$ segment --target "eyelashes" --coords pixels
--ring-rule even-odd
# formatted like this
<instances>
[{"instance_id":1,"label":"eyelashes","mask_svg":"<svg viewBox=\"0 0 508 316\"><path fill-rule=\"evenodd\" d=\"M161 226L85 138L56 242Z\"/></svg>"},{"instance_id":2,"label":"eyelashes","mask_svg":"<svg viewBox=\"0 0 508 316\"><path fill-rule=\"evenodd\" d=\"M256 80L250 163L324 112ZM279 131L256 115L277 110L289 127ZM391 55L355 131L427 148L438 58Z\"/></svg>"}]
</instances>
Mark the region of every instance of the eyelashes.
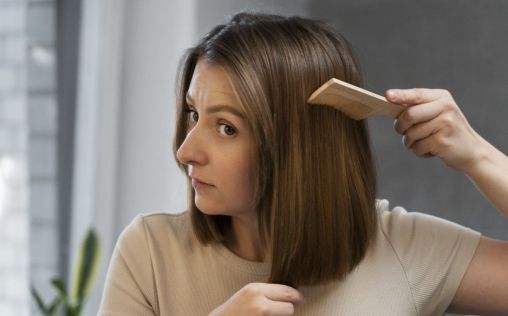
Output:
<instances>
[{"instance_id":1,"label":"eyelashes","mask_svg":"<svg viewBox=\"0 0 508 316\"><path fill-rule=\"evenodd\" d=\"M224 136L229 137L236 136L237 132L236 128L230 124L225 122L219 121L218 126L218 132ZM183 109L186 113L188 125L189 127L193 126L197 123L199 119L199 115L197 111L194 110L189 107L187 107Z\"/></svg>"},{"instance_id":2,"label":"eyelashes","mask_svg":"<svg viewBox=\"0 0 508 316\"><path fill-rule=\"evenodd\" d=\"M197 122L199 118L199 114L194 110L188 107L187 106L184 110L186 113L187 118L189 122L191 121L195 123Z\"/></svg>"}]
</instances>

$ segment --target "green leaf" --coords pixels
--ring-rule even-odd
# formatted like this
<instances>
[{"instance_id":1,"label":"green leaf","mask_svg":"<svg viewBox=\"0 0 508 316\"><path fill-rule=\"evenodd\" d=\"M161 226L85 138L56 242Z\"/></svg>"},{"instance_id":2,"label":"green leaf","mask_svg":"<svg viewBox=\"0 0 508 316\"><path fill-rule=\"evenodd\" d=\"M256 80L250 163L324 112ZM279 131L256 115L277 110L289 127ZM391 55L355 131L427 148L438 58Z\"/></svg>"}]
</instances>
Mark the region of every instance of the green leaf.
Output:
<instances>
[{"instance_id":1,"label":"green leaf","mask_svg":"<svg viewBox=\"0 0 508 316\"><path fill-rule=\"evenodd\" d=\"M81 312L81 308L80 306L76 306L74 307L68 311L67 316L79 316Z\"/></svg>"},{"instance_id":2,"label":"green leaf","mask_svg":"<svg viewBox=\"0 0 508 316\"><path fill-rule=\"evenodd\" d=\"M53 315L55 315L58 307L60 306L60 304L62 301L60 297L56 297L50 305L47 310L47 314L48 316Z\"/></svg>"},{"instance_id":3,"label":"green leaf","mask_svg":"<svg viewBox=\"0 0 508 316\"><path fill-rule=\"evenodd\" d=\"M59 277L56 277L51 280L51 282L53 286L56 290L60 298L64 305L65 310L67 315L73 315L73 311L75 304L68 295L67 292L63 279Z\"/></svg>"},{"instance_id":4,"label":"green leaf","mask_svg":"<svg viewBox=\"0 0 508 316\"><path fill-rule=\"evenodd\" d=\"M40 296L36 290L32 285L31 287L31 293L36 302L37 305L40 311L45 314L47 310L47 308L44 303Z\"/></svg>"},{"instance_id":5,"label":"green leaf","mask_svg":"<svg viewBox=\"0 0 508 316\"><path fill-rule=\"evenodd\" d=\"M45 305L42 299L34 287L32 285L31 290L32 296L33 296L40 311L43 315L50 316L55 315L57 309L62 301L60 297L56 297L49 306Z\"/></svg>"},{"instance_id":6,"label":"green leaf","mask_svg":"<svg viewBox=\"0 0 508 316\"><path fill-rule=\"evenodd\" d=\"M67 297L65 285L63 279L59 277L54 277L53 279L52 277L51 283L56 290L59 296L63 301L67 301L68 299Z\"/></svg>"},{"instance_id":7,"label":"green leaf","mask_svg":"<svg viewBox=\"0 0 508 316\"><path fill-rule=\"evenodd\" d=\"M90 229L86 237L83 241L80 248L78 259L73 271L73 288L72 292L77 304L80 305L88 294L95 278L100 256L100 245L98 237L93 229Z\"/></svg>"},{"instance_id":8,"label":"green leaf","mask_svg":"<svg viewBox=\"0 0 508 316\"><path fill-rule=\"evenodd\" d=\"M72 303L67 293L67 291L63 279L59 277L56 277L51 280L52 284L64 305L65 309L68 310L72 307Z\"/></svg>"}]
</instances>

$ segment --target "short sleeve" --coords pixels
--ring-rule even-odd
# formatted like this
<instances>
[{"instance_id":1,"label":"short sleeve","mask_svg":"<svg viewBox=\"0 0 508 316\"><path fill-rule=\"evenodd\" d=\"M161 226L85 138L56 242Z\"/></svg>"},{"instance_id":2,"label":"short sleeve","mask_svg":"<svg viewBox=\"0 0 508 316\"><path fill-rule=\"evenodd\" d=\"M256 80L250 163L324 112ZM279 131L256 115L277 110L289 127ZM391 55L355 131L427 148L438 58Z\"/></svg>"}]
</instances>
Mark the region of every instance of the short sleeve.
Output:
<instances>
[{"instance_id":1,"label":"short sleeve","mask_svg":"<svg viewBox=\"0 0 508 316\"><path fill-rule=\"evenodd\" d=\"M124 229L119 238L115 247L110 263L106 279L101 305L97 315L102 316L133 315L155 315L157 306L151 306L155 296L154 289L153 272L144 224L143 216L139 215Z\"/></svg>"},{"instance_id":2,"label":"short sleeve","mask_svg":"<svg viewBox=\"0 0 508 316\"><path fill-rule=\"evenodd\" d=\"M418 315L443 315L451 302L456 292L474 254L480 238L480 233L443 219L430 215L414 212L408 212L400 207L396 207L391 211L386 210L381 213L382 219L383 232L391 244L403 268L410 287Z\"/></svg>"}]
</instances>

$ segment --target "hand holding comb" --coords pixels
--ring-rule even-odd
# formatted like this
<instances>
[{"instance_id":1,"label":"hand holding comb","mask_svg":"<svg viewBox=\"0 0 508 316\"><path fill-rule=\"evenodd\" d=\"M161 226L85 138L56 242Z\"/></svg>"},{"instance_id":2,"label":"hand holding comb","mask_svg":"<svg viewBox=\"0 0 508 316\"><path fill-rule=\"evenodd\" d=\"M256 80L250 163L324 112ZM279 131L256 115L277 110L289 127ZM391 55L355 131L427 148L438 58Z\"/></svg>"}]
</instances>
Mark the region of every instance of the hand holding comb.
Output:
<instances>
[{"instance_id":1,"label":"hand holding comb","mask_svg":"<svg viewBox=\"0 0 508 316\"><path fill-rule=\"evenodd\" d=\"M360 120L375 115L383 115L395 118L405 109L403 106L389 102L383 97L369 91L350 84L335 78L332 78L316 90L308 99L308 103L315 104L320 104L327 105L339 110L353 119Z\"/></svg>"}]
</instances>

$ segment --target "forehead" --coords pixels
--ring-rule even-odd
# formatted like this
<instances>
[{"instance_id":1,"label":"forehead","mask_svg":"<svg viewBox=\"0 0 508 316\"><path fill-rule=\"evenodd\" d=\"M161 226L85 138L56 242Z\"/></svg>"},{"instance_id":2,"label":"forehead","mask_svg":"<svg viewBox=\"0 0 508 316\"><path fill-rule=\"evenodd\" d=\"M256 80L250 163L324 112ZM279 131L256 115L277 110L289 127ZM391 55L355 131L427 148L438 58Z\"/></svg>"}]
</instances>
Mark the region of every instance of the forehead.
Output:
<instances>
[{"instance_id":1,"label":"forehead","mask_svg":"<svg viewBox=\"0 0 508 316\"><path fill-rule=\"evenodd\" d=\"M229 75L225 69L221 66L211 64L204 59L199 59L193 73L192 79L187 94L191 100L198 102L206 102L215 101L209 99L220 99L216 101L231 103L231 105L238 105L238 99L233 86Z\"/></svg>"}]
</instances>

